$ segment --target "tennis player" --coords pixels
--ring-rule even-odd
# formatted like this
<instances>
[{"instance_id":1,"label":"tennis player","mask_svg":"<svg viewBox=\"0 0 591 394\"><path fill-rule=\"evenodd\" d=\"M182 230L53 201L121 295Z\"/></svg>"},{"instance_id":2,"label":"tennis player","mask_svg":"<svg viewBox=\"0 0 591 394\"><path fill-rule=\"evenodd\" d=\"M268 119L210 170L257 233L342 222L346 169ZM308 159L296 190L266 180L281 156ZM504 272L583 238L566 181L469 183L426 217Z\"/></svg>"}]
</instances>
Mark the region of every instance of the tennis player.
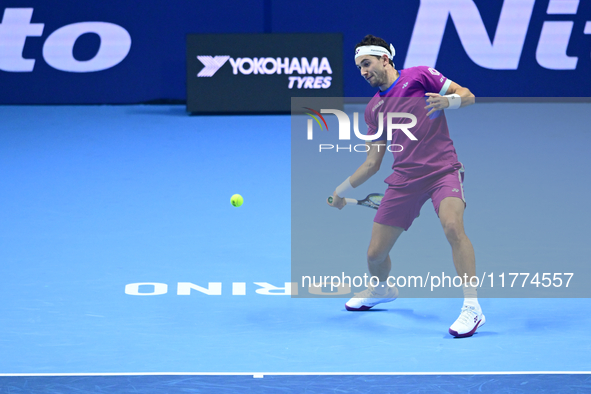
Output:
<instances>
[{"instance_id":1,"label":"tennis player","mask_svg":"<svg viewBox=\"0 0 591 394\"><path fill-rule=\"evenodd\" d=\"M403 147L402 151L395 153L394 172L385 181L388 186L374 220L371 239L367 254L368 267L371 275L380 278L379 286L371 286L348 301L345 306L348 311L365 311L378 304L395 300L399 290L394 286L388 286L387 281L391 268L389 253L402 232L408 230L424 203L430 198L452 249L453 260L458 276L470 278L475 276L475 257L472 244L464 232L463 217L465 206L463 187L464 167L458 160L449 132L443 109L456 109L473 104L475 100L474 95L466 88L448 79L435 69L422 66L397 70L392 60L395 54L394 47L382 39L368 34L355 48L355 62L363 78L373 87L379 89L366 107L365 120L368 126L368 136L379 132L379 113L400 112L400 97L413 98L406 101L421 104L420 111L412 110L418 122L410 131L416 140L409 139L409 135L399 130L393 131L391 145ZM352 190L365 182L378 171L386 150L384 146L387 135L384 130L381 137L373 141L367 141L368 149L366 161L334 191L332 206L341 210L346 203L345 198ZM486 321L478 302L476 287L471 287L469 280L463 282L464 301L459 318L449 327L449 333L456 337L470 337Z\"/></svg>"}]
</instances>

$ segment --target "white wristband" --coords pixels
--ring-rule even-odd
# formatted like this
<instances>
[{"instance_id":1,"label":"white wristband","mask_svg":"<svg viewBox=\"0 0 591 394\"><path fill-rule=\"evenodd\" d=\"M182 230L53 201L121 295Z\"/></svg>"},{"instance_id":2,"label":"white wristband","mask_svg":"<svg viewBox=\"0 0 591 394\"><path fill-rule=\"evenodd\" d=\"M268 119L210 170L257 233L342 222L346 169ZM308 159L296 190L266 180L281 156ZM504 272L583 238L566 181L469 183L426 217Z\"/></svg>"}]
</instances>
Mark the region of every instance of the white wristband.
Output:
<instances>
[{"instance_id":1,"label":"white wristband","mask_svg":"<svg viewBox=\"0 0 591 394\"><path fill-rule=\"evenodd\" d=\"M443 96L448 99L448 103L449 103L448 109L456 109L460 108L461 104L461 96L457 94L449 94L451 95L447 95Z\"/></svg>"},{"instance_id":2,"label":"white wristband","mask_svg":"<svg viewBox=\"0 0 591 394\"><path fill-rule=\"evenodd\" d=\"M353 188L350 182L350 177L348 177L343 183L336 188L336 193L340 198L344 198L350 190L354 189Z\"/></svg>"}]
</instances>

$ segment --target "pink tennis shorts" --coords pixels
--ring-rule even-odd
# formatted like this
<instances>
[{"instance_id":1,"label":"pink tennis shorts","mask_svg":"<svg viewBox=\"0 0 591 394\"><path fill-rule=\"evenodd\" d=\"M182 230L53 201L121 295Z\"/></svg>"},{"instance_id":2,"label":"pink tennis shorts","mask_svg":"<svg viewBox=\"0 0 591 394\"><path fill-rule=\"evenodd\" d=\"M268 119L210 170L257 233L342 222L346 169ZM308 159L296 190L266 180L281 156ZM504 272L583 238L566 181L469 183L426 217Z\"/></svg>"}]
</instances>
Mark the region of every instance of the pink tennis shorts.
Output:
<instances>
[{"instance_id":1,"label":"pink tennis shorts","mask_svg":"<svg viewBox=\"0 0 591 394\"><path fill-rule=\"evenodd\" d=\"M430 198L437 214L439 211L439 206L442 200L447 197L456 197L461 199L465 202L463 186L464 172L464 167L452 172L437 176L418 178L420 179L407 179L401 176L397 178L395 184L390 184L386 192L374 219L374 222L386 225L400 227L407 231L411 225L415 218L419 216L420 210L424 203Z\"/></svg>"}]
</instances>

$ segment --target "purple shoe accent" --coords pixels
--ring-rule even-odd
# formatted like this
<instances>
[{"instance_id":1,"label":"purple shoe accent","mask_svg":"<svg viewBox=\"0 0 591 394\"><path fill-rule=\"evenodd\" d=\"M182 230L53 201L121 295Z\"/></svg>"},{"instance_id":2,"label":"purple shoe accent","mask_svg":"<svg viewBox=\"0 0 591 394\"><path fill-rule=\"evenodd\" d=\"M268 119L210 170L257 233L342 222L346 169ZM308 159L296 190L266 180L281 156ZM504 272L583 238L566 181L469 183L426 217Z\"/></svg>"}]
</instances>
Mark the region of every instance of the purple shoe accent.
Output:
<instances>
[{"instance_id":1,"label":"purple shoe accent","mask_svg":"<svg viewBox=\"0 0 591 394\"><path fill-rule=\"evenodd\" d=\"M449 333L453 336L457 338L461 338L468 337L472 336L476 331L482 321L482 319L478 321L478 322L475 326L470 332L463 334L457 334L459 333L455 331L450 328L449 331Z\"/></svg>"},{"instance_id":2,"label":"purple shoe accent","mask_svg":"<svg viewBox=\"0 0 591 394\"><path fill-rule=\"evenodd\" d=\"M363 305L362 306L358 308L354 308L350 307L345 304L345 306L346 310L351 311L366 311L372 308L371 306L367 306Z\"/></svg>"}]
</instances>

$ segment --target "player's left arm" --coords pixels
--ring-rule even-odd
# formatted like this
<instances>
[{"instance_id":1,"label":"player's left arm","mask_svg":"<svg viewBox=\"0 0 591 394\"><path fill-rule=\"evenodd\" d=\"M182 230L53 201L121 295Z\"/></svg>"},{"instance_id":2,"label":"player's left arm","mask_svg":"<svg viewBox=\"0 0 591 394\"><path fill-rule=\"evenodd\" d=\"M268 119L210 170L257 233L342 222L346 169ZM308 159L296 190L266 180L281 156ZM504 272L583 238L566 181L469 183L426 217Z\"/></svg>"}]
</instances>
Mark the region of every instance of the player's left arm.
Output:
<instances>
[{"instance_id":1,"label":"player's left arm","mask_svg":"<svg viewBox=\"0 0 591 394\"><path fill-rule=\"evenodd\" d=\"M424 108L429 109L428 116L432 114L433 112L447 108L458 108L467 106L475 103L475 96L469 89L451 81L451 83L447 90L445 95L443 96L437 93L426 93L426 95L430 97L427 99L428 105ZM457 100L461 100L459 103L455 102Z\"/></svg>"}]
</instances>

